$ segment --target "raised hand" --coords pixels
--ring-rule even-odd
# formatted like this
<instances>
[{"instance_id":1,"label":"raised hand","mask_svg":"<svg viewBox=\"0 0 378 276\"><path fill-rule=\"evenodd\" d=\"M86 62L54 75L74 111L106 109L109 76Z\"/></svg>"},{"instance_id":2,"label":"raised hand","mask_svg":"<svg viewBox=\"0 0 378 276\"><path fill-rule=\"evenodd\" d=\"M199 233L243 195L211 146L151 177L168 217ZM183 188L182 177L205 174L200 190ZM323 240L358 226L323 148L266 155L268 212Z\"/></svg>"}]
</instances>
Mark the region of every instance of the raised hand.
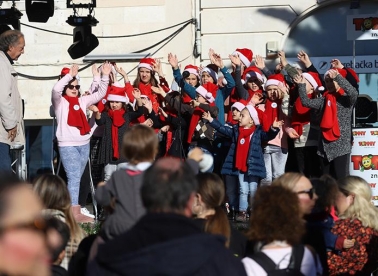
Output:
<instances>
[{"instance_id":1,"label":"raised hand","mask_svg":"<svg viewBox=\"0 0 378 276\"><path fill-rule=\"evenodd\" d=\"M162 66L161 65L160 59L155 59L155 62L153 64L153 70L158 73L159 76L163 76Z\"/></svg>"},{"instance_id":2,"label":"raised hand","mask_svg":"<svg viewBox=\"0 0 378 276\"><path fill-rule=\"evenodd\" d=\"M89 110L95 113L99 112L99 110L97 106L95 105L90 105L88 108Z\"/></svg>"},{"instance_id":3,"label":"raised hand","mask_svg":"<svg viewBox=\"0 0 378 276\"><path fill-rule=\"evenodd\" d=\"M284 123L284 121L283 120L277 121L277 117L276 117L272 125L273 128L280 128Z\"/></svg>"},{"instance_id":4,"label":"raised hand","mask_svg":"<svg viewBox=\"0 0 378 276\"><path fill-rule=\"evenodd\" d=\"M73 64L70 69L70 73L69 73L72 77L76 77L78 73L79 69L78 65L77 64Z\"/></svg>"},{"instance_id":5,"label":"raised hand","mask_svg":"<svg viewBox=\"0 0 378 276\"><path fill-rule=\"evenodd\" d=\"M289 89L287 86L282 83L279 83L278 88L278 89L280 93L280 99L283 99L285 95L288 95Z\"/></svg>"},{"instance_id":6,"label":"raised hand","mask_svg":"<svg viewBox=\"0 0 378 276\"><path fill-rule=\"evenodd\" d=\"M93 64L91 68L92 69L92 73L93 77L98 76L100 76L101 73L100 72L99 67L98 69L96 64Z\"/></svg>"},{"instance_id":7,"label":"raised hand","mask_svg":"<svg viewBox=\"0 0 378 276\"><path fill-rule=\"evenodd\" d=\"M258 55L256 55L255 60L255 66L261 70L264 68L265 68L265 62L262 56Z\"/></svg>"},{"instance_id":8,"label":"raised hand","mask_svg":"<svg viewBox=\"0 0 378 276\"><path fill-rule=\"evenodd\" d=\"M207 112L203 112L202 117L202 118L207 120L211 123L213 120L213 119L209 111Z\"/></svg>"},{"instance_id":9,"label":"raised hand","mask_svg":"<svg viewBox=\"0 0 378 276\"><path fill-rule=\"evenodd\" d=\"M153 121L149 118L145 121L146 122L140 123L149 127L152 127L153 125Z\"/></svg>"},{"instance_id":10,"label":"raised hand","mask_svg":"<svg viewBox=\"0 0 378 276\"><path fill-rule=\"evenodd\" d=\"M160 95L164 97L165 97L166 94L163 88L159 85L158 86L158 87L151 86L151 90L155 93Z\"/></svg>"},{"instance_id":11,"label":"raised hand","mask_svg":"<svg viewBox=\"0 0 378 276\"><path fill-rule=\"evenodd\" d=\"M301 83L305 83L305 79L302 74L297 74L293 79L293 81L297 84Z\"/></svg>"},{"instance_id":12,"label":"raised hand","mask_svg":"<svg viewBox=\"0 0 378 276\"><path fill-rule=\"evenodd\" d=\"M229 55L229 57L233 65L238 66L242 65L241 64L241 61L239 55L237 54L233 55Z\"/></svg>"},{"instance_id":13,"label":"raised hand","mask_svg":"<svg viewBox=\"0 0 378 276\"><path fill-rule=\"evenodd\" d=\"M344 67L342 63L341 64L340 60L336 59L332 59L331 62L332 69L333 68L338 69L342 69Z\"/></svg>"},{"instance_id":14,"label":"raised hand","mask_svg":"<svg viewBox=\"0 0 378 276\"><path fill-rule=\"evenodd\" d=\"M302 50L298 53L298 55L297 56L300 61L303 62L306 68L310 67L312 64L312 63L307 53Z\"/></svg>"},{"instance_id":15,"label":"raised hand","mask_svg":"<svg viewBox=\"0 0 378 276\"><path fill-rule=\"evenodd\" d=\"M132 96L133 95L135 99L140 99L141 97L141 93L139 89L138 88L134 88L132 92Z\"/></svg>"},{"instance_id":16,"label":"raised hand","mask_svg":"<svg viewBox=\"0 0 378 276\"><path fill-rule=\"evenodd\" d=\"M215 52L213 49L210 49L209 52L209 56L211 63L215 64L216 65L220 68L223 68L224 66L223 61L220 55L216 53Z\"/></svg>"},{"instance_id":17,"label":"raised hand","mask_svg":"<svg viewBox=\"0 0 378 276\"><path fill-rule=\"evenodd\" d=\"M169 53L168 56L168 61L170 64L172 68L177 69L178 69L178 60L177 56L171 53Z\"/></svg>"},{"instance_id":18,"label":"raised hand","mask_svg":"<svg viewBox=\"0 0 378 276\"><path fill-rule=\"evenodd\" d=\"M286 59L286 56L284 51L278 51L278 55L280 59L281 64L284 68L288 63Z\"/></svg>"},{"instance_id":19,"label":"raised hand","mask_svg":"<svg viewBox=\"0 0 378 276\"><path fill-rule=\"evenodd\" d=\"M164 110L163 108L159 107L158 106L159 112L159 114L164 116L166 119L168 116L168 115Z\"/></svg>"},{"instance_id":20,"label":"raised hand","mask_svg":"<svg viewBox=\"0 0 378 276\"><path fill-rule=\"evenodd\" d=\"M165 133L165 132L169 131L170 127L169 125L167 125L163 126L160 130L160 131Z\"/></svg>"},{"instance_id":21,"label":"raised hand","mask_svg":"<svg viewBox=\"0 0 378 276\"><path fill-rule=\"evenodd\" d=\"M111 62L110 64L107 60L106 63L105 61L101 67L101 70L103 75L110 75L110 74L112 67Z\"/></svg>"},{"instance_id":22,"label":"raised hand","mask_svg":"<svg viewBox=\"0 0 378 276\"><path fill-rule=\"evenodd\" d=\"M255 106L263 102L264 98L263 100L263 96L262 93L254 93L250 100L249 104L253 105L254 106Z\"/></svg>"},{"instance_id":23,"label":"raised hand","mask_svg":"<svg viewBox=\"0 0 378 276\"><path fill-rule=\"evenodd\" d=\"M328 72L329 77L332 79L333 79L340 73L338 71L334 69L330 69Z\"/></svg>"},{"instance_id":24,"label":"raised hand","mask_svg":"<svg viewBox=\"0 0 378 276\"><path fill-rule=\"evenodd\" d=\"M143 107L144 105L147 109L150 114L152 111L152 102L148 99L150 98L147 98L143 97L142 100Z\"/></svg>"},{"instance_id":25,"label":"raised hand","mask_svg":"<svg viewBox=\"0 0 378 276\"><path fill-rule=\"evenodd\" d=\"M198 107L200 103L199 102L195 100L191 100L190 103L190 104L193 108Z\"/></svg>"}]
</instances>

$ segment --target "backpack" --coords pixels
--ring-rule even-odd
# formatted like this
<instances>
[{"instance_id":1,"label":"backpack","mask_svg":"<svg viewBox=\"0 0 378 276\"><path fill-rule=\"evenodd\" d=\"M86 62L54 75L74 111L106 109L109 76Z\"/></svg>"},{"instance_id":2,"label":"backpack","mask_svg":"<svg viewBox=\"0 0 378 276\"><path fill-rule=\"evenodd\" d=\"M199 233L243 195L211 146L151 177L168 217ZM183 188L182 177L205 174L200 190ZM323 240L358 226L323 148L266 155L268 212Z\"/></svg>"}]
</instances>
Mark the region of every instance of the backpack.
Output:
<instances>
[{"instance_id":1,"label":"backpack","mask_svg":"<svg viewBox=\"0 0 378 276\"><path fill-rule=\"evenodd\" d=\"M274 262L264 253L260 251L252 255L251 258L263 268L266 272L268 276L279 276L284 275L299 276L305 276L300 270L303 257L304 253L304 245L297 245L292 247L292 252L289 264L287 268L280 269L278 264Z\"/></svg>"}]
</instances>

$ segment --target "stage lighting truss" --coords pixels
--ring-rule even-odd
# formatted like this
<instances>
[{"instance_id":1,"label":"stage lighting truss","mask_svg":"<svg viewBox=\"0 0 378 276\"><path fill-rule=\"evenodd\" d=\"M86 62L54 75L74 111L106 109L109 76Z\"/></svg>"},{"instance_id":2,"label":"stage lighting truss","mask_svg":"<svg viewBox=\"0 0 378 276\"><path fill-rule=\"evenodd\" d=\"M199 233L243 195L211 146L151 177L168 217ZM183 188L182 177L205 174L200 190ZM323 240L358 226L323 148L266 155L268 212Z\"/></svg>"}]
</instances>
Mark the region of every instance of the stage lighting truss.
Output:
<instances>
[{"instance_id":1,"label":"stage lighting truss","mask_svg":"<svg viewBox=\"0 0 378 276\"><path fill-rule=\"evenodd\" d=\"M16 30L20 30L20 19L23 15L16 7L15 1L12 1L12 7L10 8L5 9L1 8L2 0L0 3L0 25L2 25L1 29L5 28L6 30L6 26L11 26Z\"/></svg>"}]
</instances>

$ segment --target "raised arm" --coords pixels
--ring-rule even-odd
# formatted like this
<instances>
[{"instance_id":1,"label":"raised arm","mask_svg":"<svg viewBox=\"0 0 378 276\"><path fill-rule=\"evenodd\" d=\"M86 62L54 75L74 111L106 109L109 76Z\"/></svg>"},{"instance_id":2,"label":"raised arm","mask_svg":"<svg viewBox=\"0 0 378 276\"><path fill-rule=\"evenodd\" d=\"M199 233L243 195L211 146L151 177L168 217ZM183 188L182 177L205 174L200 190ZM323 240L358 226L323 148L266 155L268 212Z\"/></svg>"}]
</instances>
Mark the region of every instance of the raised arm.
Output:
<instances>
[{"instance_id":1,"label":"raised arm","mask_svg":"<svg viewBox=\"0 0 378 276\"><path fill-rule=\"evenodd\" d=\"M306 88L305 80L303 76L304 75L298 75L294 78L294 82L298 85L298 91L301 102L304 107L306 107L319 110L323 107L324 103L324 98L321 98L309 99L307 95Z\"/></svg>"}]
</instances>

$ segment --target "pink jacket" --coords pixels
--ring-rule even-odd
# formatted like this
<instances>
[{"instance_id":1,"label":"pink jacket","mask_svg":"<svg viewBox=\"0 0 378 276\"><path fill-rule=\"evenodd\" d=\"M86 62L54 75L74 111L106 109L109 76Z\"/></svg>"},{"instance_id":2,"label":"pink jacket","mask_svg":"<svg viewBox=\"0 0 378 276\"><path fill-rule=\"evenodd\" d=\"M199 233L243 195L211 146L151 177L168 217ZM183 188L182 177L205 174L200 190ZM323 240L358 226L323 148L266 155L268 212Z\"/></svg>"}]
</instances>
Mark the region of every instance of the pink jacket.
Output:
<instances>
[{"instance_id":1,"label":"pink jacket","mask_svg":"<svg viewBox=\"0 0 378 276\"><path fill-rule=\"evenodd\" d=\"M65 146L81 146L89 143L91 137L97 125L92 126L90 133L85 135L80 135L80 132L78 128L69 126L67 123L68 118L69 104L67 100L62 97L62 93L66 85L72 80L72 76L70 74L66 74L62 79L57 82L53 88L52 93L52 103L57 121L57 126L56 135L58 143L58 146L64 147ZM80 97L79 100L80 106L85 115L86 113L86 109L91 105L95 104L103 98L106 94L107 89L109 81L109 75L103 75L100 82L98 92L90 95Z\"/></svg>"}]
</instances>

